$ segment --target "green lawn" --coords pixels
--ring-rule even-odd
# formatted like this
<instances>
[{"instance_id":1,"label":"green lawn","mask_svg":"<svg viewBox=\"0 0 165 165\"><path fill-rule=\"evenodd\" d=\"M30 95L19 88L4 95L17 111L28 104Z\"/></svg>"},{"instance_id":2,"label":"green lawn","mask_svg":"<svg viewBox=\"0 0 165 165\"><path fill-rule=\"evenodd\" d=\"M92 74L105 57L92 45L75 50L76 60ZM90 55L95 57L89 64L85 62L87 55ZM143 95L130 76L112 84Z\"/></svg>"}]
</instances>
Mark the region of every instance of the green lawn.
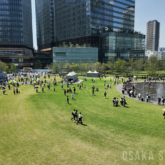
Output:
<instances>
[{"instance_id":1,"label":"green lawn","mask_svg":"<svg viewBox=\"0 0 165 165\"><path fill-rule=\"evenodd\" d=\"M134 165L145 164L150 165L165 164L165 128L164 130L165 122L162 115L163 114L162 107L134 101L130 99L127 99L128 105L127 107L113 107L112 102L113 97L116 96L120 98L121 94L117 93L114 86L110 89L107 90L107 99L104 98L104 79L101 80L97 79L95 83L91 83L90 79L84 83L87 87L86 91L85 89L79 90L75 84L76 88L75 100L71 100L71 93L67 94L70 100L70 105L66 104L66 99L59 83L56 87L56 92L53 91L53 84L49 91L46 87L43 94L39 88L40 93L36 93L32 85L20 85L21 94L17 95L13 95L12 90L7 90L6 95L0 94L0 165L85 165ZM76 108L78 112L82 112L84 125L76 125L71 119L71 112ZM100 92L95 92L95 96L92 96L92 91L91 87L94 85L99 88ZM145 156L147 160L142 160L142 151L146 152ZM159 152L164 152L164 154L161 153L164 159L160 160ZM123 153L128 154L123 160ZM128 155L132 153L132 157Z\"/></svg>"}]
</instances>

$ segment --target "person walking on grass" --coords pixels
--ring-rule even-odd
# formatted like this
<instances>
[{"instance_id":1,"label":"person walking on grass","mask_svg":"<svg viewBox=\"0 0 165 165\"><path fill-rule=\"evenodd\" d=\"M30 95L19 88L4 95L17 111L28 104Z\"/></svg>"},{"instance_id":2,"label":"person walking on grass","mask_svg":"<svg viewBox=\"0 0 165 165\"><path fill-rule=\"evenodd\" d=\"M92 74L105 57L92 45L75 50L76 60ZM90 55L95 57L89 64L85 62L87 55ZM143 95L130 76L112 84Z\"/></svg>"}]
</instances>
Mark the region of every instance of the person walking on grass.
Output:
<instances>
[{"instance_id":1,"label":"person walking on grass","mask_svg":"<svg viewBox=\"0 0 165 165\"><path fill-rule=\"evenodd\" d=\"M72 92L72 96L71 94L73 101L74 99L74 94Z\"/></svg>"},{"instance_id":2,"label":"person walking on grass","mask_svg":"<svg viewBox=\"0 0 165 165\"><path fill-rule=\"evenodd\" d=\"M67 99L66 104L68 103L69 105L69 99L67 95Z\"/></svg>"},{"instance_id":3,"label":"person walking on grass","mask_svg":"<svg viewBox=\"0 0 165 165\"><path fill-rule=\"evenodd\" d=\"M79 116L79 121L78 119L77 124L80 123L82 124L82 115L80 111Z\"/></svg>"},{"instance_id":4,"label":"person walking on grass","mask_svg":"<svg viewBox=\"0 0 165 165\"><path fill-rule=\"evenodd\" d=\"M64 96L66 96L66 90L64 90Z\"/></svg>"},{"instance_id":5,"label":"person walking on grass","mask_svg":"<svg viewBox=\"0 0 165 165\"><path fill-rule=\"evenodd\" d=\"M74 111L72 113L73 118L71 118L72 121L74 118L74 123L75 121L75 117L76 113L74 108Z\"/></svg>"},{"instance_id":6,"label":"person walking on grass","mask_svg":"<svg viewBox=\"0 0 165 165\"><path fill-rule=\"evenodd\" d=\"M18 88L16 88L16 94L18 94Z\"/></svg>"},{"instance_id":7,"label":"person walking on grass","mask_svg":"<svg viewBox=\"0 0 165 165\"><path fill-rule=\"evenodd\" d=\"M3 93L5 96L5 88L3 88Z\"/></svg>"},{"instance_id":8,"label":"person walking on grass","mask_svg":"<svg viewBox=\"0 0 165 165\"><path fill-rule=\"evenodd\" d=\"M15 88L13 88L13 92L15 96Z\"/></svg>"},{"instance_id":9,"label":"person walking on grass","mask_svg":"<svg viewBox=\"0 0 165 165\"><path fill-rule=\"evenodd\" d=\"M104 97L105 97L105 99L107 94L105 90Z\"/></svg>"}]
</instances>

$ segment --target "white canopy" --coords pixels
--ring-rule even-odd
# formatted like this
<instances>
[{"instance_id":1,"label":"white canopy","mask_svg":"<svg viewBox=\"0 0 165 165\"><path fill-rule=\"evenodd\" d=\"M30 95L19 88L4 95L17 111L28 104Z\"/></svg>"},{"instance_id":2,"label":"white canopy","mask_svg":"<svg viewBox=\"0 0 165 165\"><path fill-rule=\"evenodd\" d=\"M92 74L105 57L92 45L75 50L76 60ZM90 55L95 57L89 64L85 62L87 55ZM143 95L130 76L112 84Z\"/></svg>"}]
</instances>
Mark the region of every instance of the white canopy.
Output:
<instances>
[{"instance_id":1,"label":"white canopy","mask_svg":"<svg viewBox=\"0 0 165 165\"><path fill-rule=\"evenodd\" d=\"M69 76L73 76L78 74L76 73L73 71L74 72L70 72L70 73L66 75Z\"/></svg>"},{"instance_id":2,"label":"white canopy","mask_svg":"<svg viewBox=\"0 0 165 165\"><path fill-rule=\"evenodd\" d=\"M89 71L88 73L87 71L87 77L99 77L99 72L95 71L93 72Z\"/></svg>"}]
</instances>

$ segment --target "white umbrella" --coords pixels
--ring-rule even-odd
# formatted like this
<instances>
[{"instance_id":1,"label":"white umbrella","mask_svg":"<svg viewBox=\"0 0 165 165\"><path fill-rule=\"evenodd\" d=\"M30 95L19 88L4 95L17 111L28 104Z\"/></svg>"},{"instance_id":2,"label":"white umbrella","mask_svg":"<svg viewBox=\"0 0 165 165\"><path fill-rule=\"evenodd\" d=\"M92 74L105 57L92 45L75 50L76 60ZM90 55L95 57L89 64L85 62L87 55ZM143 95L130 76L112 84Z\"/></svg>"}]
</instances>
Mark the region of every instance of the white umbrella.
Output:
<instances>
[{"instance_id":1,"label":"white umbrella","mask_svg":"<svg viewBox=\"0 0 165 165\"><path fill-rule=\"evenodd\" d=\"M161 109L164 111L165 111L165 109Z\"/></svg>"}]
</instances>

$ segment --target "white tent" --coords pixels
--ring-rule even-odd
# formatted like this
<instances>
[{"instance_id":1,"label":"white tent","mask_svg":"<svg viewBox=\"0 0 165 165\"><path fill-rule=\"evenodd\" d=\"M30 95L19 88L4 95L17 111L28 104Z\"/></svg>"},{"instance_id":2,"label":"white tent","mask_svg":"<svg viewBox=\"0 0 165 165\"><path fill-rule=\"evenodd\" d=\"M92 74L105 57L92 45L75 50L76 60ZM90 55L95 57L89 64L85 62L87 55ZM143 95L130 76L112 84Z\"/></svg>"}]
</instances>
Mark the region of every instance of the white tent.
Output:
<instances>
[{"instance_id":1,"label":"white tent","mask_svg":"<svg viewBox=\"0 0 165 165\"><path fill-rule=\"evenodd\" d=\"M78 74L73 71L74 72L71 72L68 74L66 76L67 81L73 81L74 82L78 80Z\"/></svg>"},{"instance_id":2,"label":"white tent","mask_svg":"<svg viewBox=\"0 0 165 165\"><path fill-rule=\"evenodd\" d=\"M99 72L95 71L93 72L89 71L88 73L87 71L87 77L99 77Z\"/></svg>"}]
</instances>

